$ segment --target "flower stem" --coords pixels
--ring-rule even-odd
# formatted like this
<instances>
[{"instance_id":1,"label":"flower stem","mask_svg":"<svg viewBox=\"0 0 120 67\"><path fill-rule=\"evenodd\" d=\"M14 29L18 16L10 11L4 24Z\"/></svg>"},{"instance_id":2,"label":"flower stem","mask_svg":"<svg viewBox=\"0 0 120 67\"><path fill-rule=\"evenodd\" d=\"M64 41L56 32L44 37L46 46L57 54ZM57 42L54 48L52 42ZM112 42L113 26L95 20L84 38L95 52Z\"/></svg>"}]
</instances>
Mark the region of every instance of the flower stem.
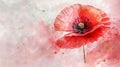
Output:
<instances>
[{"instance_id":1,"label":"flower stem","mask_svg":"<svg viewBox=\"0 0 120 67\"><path fill-rule=\"evenodd\" d=\"M83 55L84 63L86 63L86 59L85 50L85 46L83 46Z\"/></svg>"}]
</instances>

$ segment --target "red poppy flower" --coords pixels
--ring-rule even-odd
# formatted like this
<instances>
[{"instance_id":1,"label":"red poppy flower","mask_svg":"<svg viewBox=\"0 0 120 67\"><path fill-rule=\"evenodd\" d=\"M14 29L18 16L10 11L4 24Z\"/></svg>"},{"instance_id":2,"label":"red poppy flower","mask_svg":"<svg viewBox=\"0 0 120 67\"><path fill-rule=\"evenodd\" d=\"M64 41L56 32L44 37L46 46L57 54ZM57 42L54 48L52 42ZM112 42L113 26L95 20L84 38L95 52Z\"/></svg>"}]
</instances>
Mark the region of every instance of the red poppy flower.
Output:
<instances>
[{"instance_id":1,"label":"red poppy flower","mask_svg":"<svg viewBox=\"0 0 120 67\"><path fill-rule=\"evenodd\" d=\"M83 45L84 45L89 42L93 42L97 40L99 37L103 35L108 28L109 24L110 24L108 20L109 20L109 19L105 13L99 9L96 8L92 6L86 5L75 4L69 7L67 7L61 11L61 13L56 17L54 25L56 31L59 31L68 32L68 34L65 34L64 37L61 38L56 41L57 46L61 47L62 48L74 48L79 47Z\"/></svg>"}]
</instances>

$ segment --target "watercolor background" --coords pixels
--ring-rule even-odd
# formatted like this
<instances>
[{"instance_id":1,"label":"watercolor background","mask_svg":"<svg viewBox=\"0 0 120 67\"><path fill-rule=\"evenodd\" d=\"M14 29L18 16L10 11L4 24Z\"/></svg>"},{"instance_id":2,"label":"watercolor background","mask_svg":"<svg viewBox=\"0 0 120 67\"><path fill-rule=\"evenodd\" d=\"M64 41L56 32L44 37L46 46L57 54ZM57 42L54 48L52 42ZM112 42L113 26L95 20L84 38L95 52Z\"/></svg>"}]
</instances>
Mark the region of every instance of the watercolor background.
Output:
<instances>
[{"instance_id":1,"label":"watercolor background","mask_svg":"<svg viewBox=\"0 0 120 67\"><path fill-rule=\"evenodd\" d=\"M0 67L120 67L120 56L119 52L120 46L120 26L119 28L120 22L120 14L119 16L120 10L120 0L0 0ZM54 47L54 42L55 38L53 36L55 35L53 30L53 25L55 17L56 17L63 8L72 4L76 4L77 3L91 5L96 7L106 12L111 19L111 24L112 22L111 28L104 38L102 40L102 38L97 41L93 43L89 43L86 47L86 51L87 51L86 55L88 63L89 64L84 64L82 48L70 49L61 49ZM57 55L54 51L58 51Z\"/></svg>"}]
</instances>

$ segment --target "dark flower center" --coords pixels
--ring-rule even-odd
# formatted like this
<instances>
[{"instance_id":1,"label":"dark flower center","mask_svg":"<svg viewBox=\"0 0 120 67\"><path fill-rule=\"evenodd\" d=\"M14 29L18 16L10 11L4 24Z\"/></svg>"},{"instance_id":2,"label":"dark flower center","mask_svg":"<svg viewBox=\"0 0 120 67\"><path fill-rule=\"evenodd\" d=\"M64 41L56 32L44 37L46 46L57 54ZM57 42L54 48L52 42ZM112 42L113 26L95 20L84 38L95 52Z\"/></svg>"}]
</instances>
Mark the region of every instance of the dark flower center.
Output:
<instances>
[{"instance_id":1,"label":"dark flower center","mask_svg":"<svg viewBox=\"0 0 120 67\"><path fill-rule=\"evenodd\" d=\"M86 32L90 31L91 27L92 29L92 24L89 20L88 18L84 17L84 19L83 17L81 21L80 18L75 19L75 21L73 23L72 27L74 32L77 33L84 34Z\"/></svg>"}]
</instances>

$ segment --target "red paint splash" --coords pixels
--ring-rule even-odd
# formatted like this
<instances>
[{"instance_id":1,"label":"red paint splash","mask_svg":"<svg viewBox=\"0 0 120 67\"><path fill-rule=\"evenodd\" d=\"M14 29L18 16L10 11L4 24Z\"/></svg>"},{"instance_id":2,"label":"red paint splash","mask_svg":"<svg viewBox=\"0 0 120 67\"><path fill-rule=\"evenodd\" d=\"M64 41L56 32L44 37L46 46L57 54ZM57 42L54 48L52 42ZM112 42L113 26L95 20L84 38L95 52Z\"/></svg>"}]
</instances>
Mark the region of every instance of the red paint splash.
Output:
<instances>
[{"instance_id":1,"label":"red paint splash","mask_svg":"<svg viewBox=\"0 0 120 67\"><path fill-rule=\"evenodd\" d=\"M109 66L115 67L119 67L120 65L120 55L119 51L120 47L120 40L119 42L120 38L120 35L119 30L120 32L120 26L119 28L120 22L119 24L120 21L116 20L118 21L113 21L113 23L111 23L112 26L109 30L106 35L106 38L104 38L100 41L97 43L97 46L86 54L87 58L86 56L87 61L89 64L93 64L93 65L97 63L98 63L98 64L102 62L108 65Z\"/></svg>"},{"instance_id":2,"label":"red paint splash","mask_svg":"<svg viewBox=\"0 0 120 67\"><path fill-rule=\"evenodd\" d=\"M87 43L96 41L98 38L102 36L109 27L108 28L109 24L110 26L109 19L106 14L105 12L101 11L101 10L96 8L92 6L86 5L85 5L76 4L72 5L68 7L67 7L61 11L61 13L56 17L54 25L56 31L62 32L66 32L69 34L66 34L61 38L56 41L56 45L60 47L61 48L77 48L82 46L83 45L87 44ZM81 22L85 24L86 28L82 30L82 31L78 29L77 30L75 29L74 31L73 27L73 23L74 24L78 25L80 22L81 24Z\"/></svg>"}]
</instances>

